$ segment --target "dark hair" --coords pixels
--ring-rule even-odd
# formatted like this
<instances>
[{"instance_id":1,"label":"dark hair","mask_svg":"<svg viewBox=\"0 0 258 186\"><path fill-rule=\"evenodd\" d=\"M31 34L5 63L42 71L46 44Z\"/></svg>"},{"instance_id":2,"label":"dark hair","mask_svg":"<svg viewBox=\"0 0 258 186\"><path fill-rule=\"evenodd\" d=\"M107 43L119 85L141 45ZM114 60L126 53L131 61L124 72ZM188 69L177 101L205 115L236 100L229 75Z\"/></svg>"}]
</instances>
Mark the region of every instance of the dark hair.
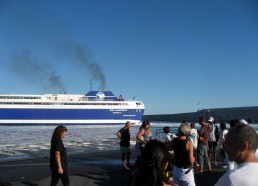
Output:
<instances>
[{"instance_id":1,"label":"dark hair","mask_svg":"<svg viewBox=\"0 0 258 186\"><path fill-rule=\"evenodd\" d=\"M258 137L257 133L253 128L248 125L244 124L240 124L236 126L232 128L231 128L227 134L226 139L226 141L229 141L229 144L232 145L236 145L237 147L241 147L241 145L243 142L247 142L249 145L249 149L255 153L258 147Z\"/></svg>"},{"instance_id":2,"label":"dark hair","mask_svg":"<svg viewBox=\"0 0 258 186\"><path fill-rule=\"evenodd\" d=\"M165 174L165 169L164 165L169 161L169 154L167 148L163 142L156 140L151 140L147 142L143 151L142 156L139 163L139 175L135 181L135 185L138 186L163 186L163 181L164 183L166 179Z\"/></svg>"},{"instance_id":3,"label":"dark hair","mask_svg":"<svg viewBox=\"0 0 258 186\"><path fill-rule=\"evenodd\" d=\"M190 126L191 128L195 128L195 122L191 122Z\"/></svg>"},{"instance_id":4,"label":"dark hair","mask_svg":"<svg viewBox=\"0 0 258 186\"><path fill-rule=\"evenodd\" d=\"M60 125L56 127L54 131L51 139L51 143L55 140L59 138L61 138L61 136L64 131L68 131L67 128L62 125Z\"/></svg>"},{"instance_id":5,"label":"dark hair","mask_svg":"<svg viewBox=\"0 0 258 186\"><path fill-rule=\"evenodd\" d=\"M165 133L167 133L165 134L170 133L170 127L167 126L163 127L164 134Z\"/></svg>"},{"instance_id":6,"label":"dark hair","mask_svg":"<svg viewBox=\"0 0 258 186\"><path fill-rule=\"evenodd\" d=\"M147 120L146 120L142 122L141 128L146 129L146 126L150 125L150 122Z\"/></svg>"},{"instance_id":7,"label":"dark hair","mask_svg":"<svg viewBox=\"0 0 258 186\"><path fill-rule=\"evenodd\" d=\"M200 116L198 121L200 122L205 121L205 117L201 116Z\"/></svg>"},{"instance_id":8,"label":"dark hair","mask_svg":"<svg viewBox=\"0 0 258 186\"><path fill-rule=\"evenodd\" d=\"M232 121L231 119L229 123L231 128L236 126L240 124L239 120L237 119L232 119Z\"/></svg>"},{"instance_id":9,"label":"dark hair","mask_svg":"<svg viewBox=\"0 0 258 186\"><path fill-rule=\"evenodd\" d=\"M220 128L224 130L226 129L226 124L222 122L221 124L220 122Z\"/></svg>"}]
</instances>

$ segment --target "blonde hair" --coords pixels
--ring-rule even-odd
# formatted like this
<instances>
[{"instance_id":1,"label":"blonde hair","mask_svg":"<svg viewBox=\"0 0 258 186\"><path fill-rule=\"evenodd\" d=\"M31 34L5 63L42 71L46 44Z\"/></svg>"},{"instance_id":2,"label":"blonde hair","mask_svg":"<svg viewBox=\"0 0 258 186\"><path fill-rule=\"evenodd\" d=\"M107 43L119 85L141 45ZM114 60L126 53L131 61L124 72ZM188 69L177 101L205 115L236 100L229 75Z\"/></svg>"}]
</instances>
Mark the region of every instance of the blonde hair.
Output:
<instances>
[{"instance_id":1,"label":"blonde hair","mask_svg":"<svg viewBox=\"0 0 258 186\"><path fill-rule=\"evenodd\" d=\"M188 123L182 123L178 129L178 132L179 136L188 136L190 133L191 129Z\"/></svg>"}]
</instances>

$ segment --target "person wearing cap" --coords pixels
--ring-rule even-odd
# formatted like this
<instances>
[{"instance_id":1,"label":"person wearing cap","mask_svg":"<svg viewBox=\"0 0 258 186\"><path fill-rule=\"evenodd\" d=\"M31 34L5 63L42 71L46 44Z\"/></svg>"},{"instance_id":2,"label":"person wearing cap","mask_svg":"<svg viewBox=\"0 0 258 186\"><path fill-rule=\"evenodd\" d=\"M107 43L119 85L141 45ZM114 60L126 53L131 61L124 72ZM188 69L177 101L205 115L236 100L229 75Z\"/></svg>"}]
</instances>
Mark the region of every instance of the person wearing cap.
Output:
<instances>
[{"instance_id":1,"label":"person wearing cap","mask_svg":"<svg viewBox=\"0 0 258 186\"><path fill-rule=\"evenodd\" d=\"M245 119L241 119L239 122L240 124L244 124L248 125L248 123Z\"/></svg>"},{"instance_id":2,"label":"person wearing cap","mask_svg":"<svg viewBox=\"0 0 258 186\"><path fill-rule=\"evenodd\" d=\"M208 154L208 142L210 135L210 130L208 125L205 121L205 118L203 117L199 117L199 123L201 126L201 128L199 134L199 140L198 151L198 155L200 167L200 173L203 173L203 168L204 164L207 164L208 166L209 172L212 172L210 161Z\"/></svg>"},{"instance_id":3,"label":"person wearing cap","mask_svg":"<svg viewBox=\"0 0 258 186\"><path fill-rule=\"evenodd\" d=\"M210 117L208 121L209 123L210 131L210 135L208 143L209 149L209 157L211 161L212 155L213 155L215 165L217 165L216 158L216 153L217 155L216 151L217 145L218 138L217 140L218 134L217 136L218 130L216 130L216 127L214 122L214 118L212 117Z\"/></svg>"},{"instance_id":4,"label":"person wearing cap","mask_svg":"<svg viewBox=\"0 0 258 186\"><path fill-rule=\"evenodd\" d=\"M248 125L244 124L239 125L234 127L230 129L226 136L224 144L224 148L228 155L230 160L235 162L239 165L235 170L231 171L227 171L218 181L214 186L234 186L238 185L249 186L258 186L258 178L257 174L258 170L258 160L256 156L255 157L255 152L258 147L258 136L256 132L253 128Z\"/></svg>"}]
</instances>

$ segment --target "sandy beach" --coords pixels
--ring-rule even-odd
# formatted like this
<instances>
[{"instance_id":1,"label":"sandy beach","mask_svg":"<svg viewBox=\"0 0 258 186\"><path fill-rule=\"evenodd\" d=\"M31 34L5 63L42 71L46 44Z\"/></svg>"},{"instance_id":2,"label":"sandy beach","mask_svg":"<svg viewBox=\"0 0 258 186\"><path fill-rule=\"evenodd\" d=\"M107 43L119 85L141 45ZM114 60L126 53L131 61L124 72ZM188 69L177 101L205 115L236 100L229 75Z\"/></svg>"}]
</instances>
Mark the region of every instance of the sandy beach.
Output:
<instances>
[{"instance_id":1,"label":"sandy beach","mask_svg":"<svg viewBox=\"0 0 258 186\"><path fill-rule=\"evenodd\" d=\"M128 185L130 175L130 171L123 170L120 161L120 151L117 150L113 151L106 151L95 153L82 153L78 155L69 156L69 162L70 184L72 186L112 186L116 185L119 186ZM49 158L39 158L35 159L28 159L12 161L0 162L0 186L8 186L12 185L17 186L47 186L50 184L51 176L50 178L51 172L49 168ZM195 174L196 186L204 186L214 185L222 174L226 171L222 168L215 168L213 173L204 172L203 174L199 174L197 170ZM136 153L132 150L132 163L136 158ZM62 186L61 181L58 185Z\"/></svg>"}]
</instances>

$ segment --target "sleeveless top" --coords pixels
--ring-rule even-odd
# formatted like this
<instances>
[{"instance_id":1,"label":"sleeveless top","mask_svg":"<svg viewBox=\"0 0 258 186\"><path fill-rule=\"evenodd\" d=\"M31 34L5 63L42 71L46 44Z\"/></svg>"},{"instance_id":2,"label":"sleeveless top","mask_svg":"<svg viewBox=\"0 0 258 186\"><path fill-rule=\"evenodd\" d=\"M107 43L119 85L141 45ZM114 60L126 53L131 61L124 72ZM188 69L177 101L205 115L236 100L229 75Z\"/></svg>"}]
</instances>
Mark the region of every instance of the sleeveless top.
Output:
<instances>
[{"instance_id":1,"label":"sleeveless top","mask_svg":"<svg viewBox=\"0 0 258 186\"><path fill-rule=\"evenodd\" d=\"M150 131L149 133L144 129L141 127L139 130L139 131L144 130L144 133L141 137L142 140L146 142L152 139L152 134ZM137 142L142 143L142 142L137 139Z\"/></svg>"},{"instance_id":2,"label":"sleeveless top","mask_svg":"<svg viewBox=\"0 0 258 186\"><path fill-rule=\"evenodd\" d=\"M125 128L123 128L119 130L121 134L121 137L120 146L127 147L131 146L130 145L130 130L124 127Z\"/></svg>"},{"instance_id":3,"label":"sleeveless top","mask_svg":"<svg viewBox=\"0 0 258 186\"><path fill-rule=\"evenodd\" d=\"M179 168L183 168L185 169L189 167L191 165L189 161L188 154L188 150L186 149L186 145L188 141L186 138L186 140L182 140L178 138L175 138L173 143L173 147L175 158L175 166Z\"/></svg>"},{"instance_id":4,"label":"sleeveless top","mask_svg":"<svg viewBox=\"0 0 258 186\"><path fill-rule=\"evenodd\" d=\"M152 136L151 132L146 132L148 131L144 130L143 140L146 141L148 141L152 139Z\"/></svg>"}]
</instances>

